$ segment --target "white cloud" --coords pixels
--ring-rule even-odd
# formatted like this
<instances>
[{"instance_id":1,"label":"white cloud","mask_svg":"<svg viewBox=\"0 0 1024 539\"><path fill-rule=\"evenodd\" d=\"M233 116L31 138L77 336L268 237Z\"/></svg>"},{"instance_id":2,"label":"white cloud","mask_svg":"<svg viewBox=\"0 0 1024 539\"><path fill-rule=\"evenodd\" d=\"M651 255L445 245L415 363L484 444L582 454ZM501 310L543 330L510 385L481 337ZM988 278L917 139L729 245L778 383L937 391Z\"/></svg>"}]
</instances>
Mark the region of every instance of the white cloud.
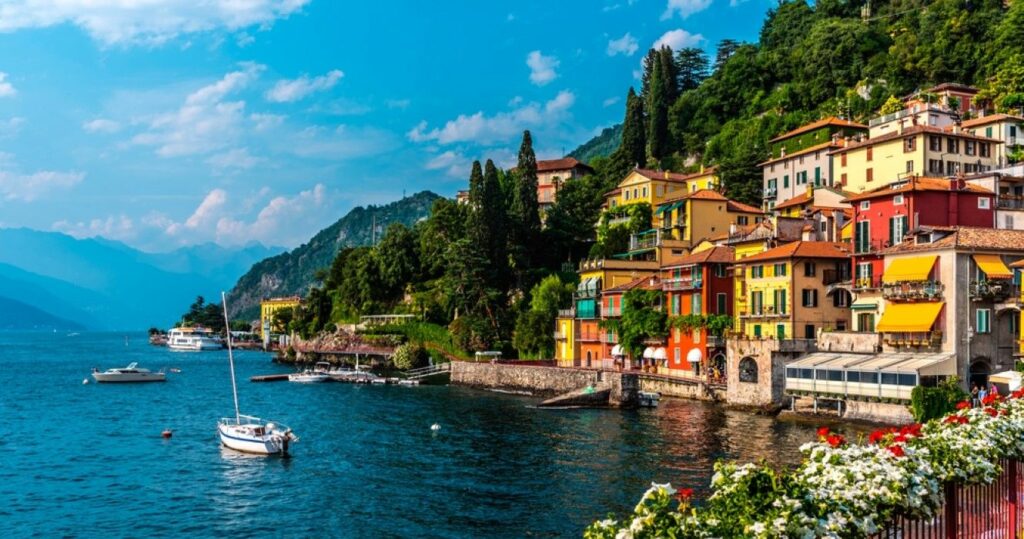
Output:
<instances>
[{"instance_id":1,"label":"white cloud","mask_svg":"<svg viewBox=\"0 0 1024 539\"><path fill-rule=\"evenodd\" d=\"M0 198L9 201L31 202L38 199L55 190L69 189L81 182L85 175L80 172L62 172L45 170L27 174L11 170L0 170Z\"/></svg>"},{"instance_id":2,"label":"white cloud","mask_svg":"<svg viewBox=\"0 0 1024 539\"><path fill-rule=\"evenodd\" d=\"M254 167L264 162L265 159L251 154L247 148L236 148L222 153L216 154L207 159L207 163L220 170L235 169L246 170Z\"/></svg>"},{"instance_id":3,"label":"white cloud","mask_svg":"<svg viewBox=\"0 0 1024 539\"><path fill-rule=\"evenodd\" d=\"M161 44L180 35L222 29L233 31L254 26L261 28L269 27L275 20L285 18L301 9L311 0L215 0L193 1L169 0L5 0L0 9L0 32L9 32L23 29L48 27L63 24L72 24L81 28L94 39L106 45Z\"/></svg>"},{"instance_id":4,"label":"white cloud","mask_svg":"<svg viewBox=\"0 0 1024 539\"><path fill-rule=\"evenodd\" d=\"M527 56L526 63L530 69L530 80L534 85L543 86L554 80L557 76L556 69L560 64L557 58L553 56L545 56L538 50L530 52Z\"/></svg>"},{"instance_id":5,"label":"white cloud","mask_svg":"<svg viewBox=\"0 0 1024 539\"><path fill-rule=\"evenodd\" d=\"M671 18L676 14L685 19L693 14L707 9L711 4L711 0L668 0L666 10L661 16L661 20L666 20Z\"/></svg>"},{"instance_id":6,"label":"white cloud","mask_svg":"<svg viewBox=\"0 0 1024 539\"><path fill-rule=\"evenodd\" d=\"M637 40L628 32L621 38L609 41L607 47L607 54L610 56L621 54L628 56L635 54L639 47Z\"/></svg>"},{"instance_id":7,"label":"white cloud","mask_svg":"<svg viewBox=\"0 0 1024 539\"><path fill-rule=\"evenodd\" d=\"M345 160L379 154L394 148L395 144L394 135L389 132L370 127L340 125L332 129L319 126L308 127L288 135L288 141L282 146L282 150L301 157L335 160Z\"/></svg>"},{"instance_id":8,"label":"white cloud","mask_svg":"<svg viewBox=\"0 0 1024 539\"><path fill-rule=\"evenodd\" d=\"M280 126L286 118L282 115L259 113L254 113L249 116L249 119L253 122L255 130L260 131L265 131Z\"/></svg>"},{"instance_id":9,"label":"white cloud","mask_svg":"<svg viewBox=\"0 0 1024 539\"><path fill-rule=\"evenodd\" d=\"M448 176L459 178L464 178L468 177L471 166L471 160L459 152L448 150L431 158L424 167L428 170L444 170Z\"/></svg>"},{"instance_id":10,"label":"white cloud","mask_svg":"<svg viewBox=\"0 0 1024 539\"><path fill-rule=\"evenodd\" d=\"M93 120L83 123L82 127L86 132L93 133L117 133L121 128L120 123L109 119L98 118Z\"/></svg>"},{"instance_id":11,"label":"white cloud","mask_svg":"<svg viewBox=\"0 0 1024 539\"><path fill-rule=\"evenodd\" d=\"M615 96L612 97L606 98L602 103L603 108L604 107L608 107L613 105L619 102L621 97Z\"/></svg>"},{"instance_id":12,"label":"white cloud","mask_svg":"<svg viewBox=\"0 0 1024 539\"><path fill-rule=\"evenodd\" d=\"M669 46L673 51L677 51L683 48L695 46L702 42L706 38L701 34L692 34L683 29L675 29L667 32L654 42L651 48L659 49L664 45Z\"/></svg>"},{"instance_id":13,"label":"white cloud","mask_svg":"<svg viewBox=\"0 0 1024 539\"><path fill-rule=\"evenodd\" d=\"M241 70L228 73L218 81L197 90L187 96L183 105L177 110L156 115L148 120L146 131L133 137L132 143L156 147L157 154L166 157L208 153L225 147L239 136L244 115L245 101L224 101L225 97L249 85L265 67L250 63L243 65Z\"/></svg>"},{"instance_id":14,"label":"white cloud","mask_svg":"<svg viewBox=\"0 0 1024 539\"><path fill-rule=\"evenodd\" d=\"M123 214L117 216L109 216L105 218L98 218L87 221L72 222L65 220L56 221L51 227L53 230L67 234L77 238L101 237L121 241L134 240L138 235L134 221Z\"/></svg>"},{"instance_id":15,"label":"white cloud","mask_svg":"<svg viewBox=\"0 0 1024 539\"><path fill-rule=\"evenodd\" d=\"M255 42L255 37L250 34L245 32L242 32L237 35L235 40L236 44L240 48L244 48L251 44Z\"/></svg>"},{"instance_id":16,"label":"white cloud","mask_svg":"<svg viewBox=\"0 0 1024 539\"><path fill-rule=\"evenodd\" d=\"M18 117L12 117L5 120L0 120L0 138L7 138L12 137L18 133L25 122L24 118Z\"/></svg>"},{"instance_id":17,"label":"white cloud","mask_svg":"<svg viewBox=\"0 0 1024 539\"><path fill-rule=\"evenodd\" d=\"M241 245L256 240L266 244L292 246L306 241L313 232L321 227L330 217L329 199L325 186L318 183L312 189L303 191L291 197L279 196L270 200L252 220L227 216L223 216L217 219L214 231L216 242L224 245Z\"/></svg>"},{"instance_id":18,"label":"white cloud","mask_svg":"<svg viewBox=\"0 0 1024 539\"><path fill-rule=\"evenodd\" d=\"M406 109L411 103L410 99L390 99L386 101L386 106L391 109Z\"/></svg>"},{"instance_id":19,"label":"white cloud","mask_svg":"<svg viewBox=\"0 0 1024 539\"><path fill-rule=\"evenodd\" d=\"M537 103L529 103L510 111L488 116L481 111L471 115L460 115L456 118L445 123L444 127L429 129L427 122L423 121L407 133L408 138L415 142L435 141L441 144L448 144L456 142L473 142L486 144L496 141L506 140L518 134L523 130L547 123L553 123L562 119L574 103L576 97L571 91L563 90L556 97L542 105Z\"/></svg>"},{"instance_id":20,"label":"white cloud","mask_svg":"<svg viewBox=\"0 0 1024 539\"><path fill-rule=\"evenodd\" d=\"M6 80L8 75L4 72L0 72L0 98L5 97L12 97L18 93L12 84ZM2 21L3 15L3 8L0 6L0 21Z\"/></svg>"},{"instance_id":21,"label":"white cloud","mask_svg":"<svg viewBox=\"0 0 1024 539\"><path fill-rule=\"evenodd\" d=\"M311 78L306 75L290 80L286 79L278 81L266 94L267 101L281 103L294 102L302 99L315 92L324 91L334 87L344 75L342 71L335 69L322 76Z\"/></svg>"}]
</instances>

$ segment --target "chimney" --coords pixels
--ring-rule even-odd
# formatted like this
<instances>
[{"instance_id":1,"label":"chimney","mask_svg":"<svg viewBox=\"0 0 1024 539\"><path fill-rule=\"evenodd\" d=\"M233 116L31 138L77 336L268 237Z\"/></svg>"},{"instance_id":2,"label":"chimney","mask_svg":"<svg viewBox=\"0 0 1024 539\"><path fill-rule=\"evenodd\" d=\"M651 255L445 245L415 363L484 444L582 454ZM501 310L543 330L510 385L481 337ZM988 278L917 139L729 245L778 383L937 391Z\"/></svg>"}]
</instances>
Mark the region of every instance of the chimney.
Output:
<instances>
[{"instance_id":1,"label":"chimney","mask_svg":"<svg viewBox=\"0 0 1024 539\"><path fill-rule=\"evenodd\" d=\"M664 177L665 179L669 179L670 170L665 170L664 173Z\"/></svg>"},{"instance_id":2,"label":"chimney","mask_svg":"<svg viewBox=\"0 0 1024 539\"><path fill-rule=\"evenodd\" d=\"M780 147L780 158L786 156L786 149L784 145L781 149Z\"/></svg>"},{"instance_id":3,"label":"chimney","mask_svg":"<svg viewBox=\"0 0 1024 539\"><path fill-rule=\"evenodd\" d=\"M840 132L836 132L831 134L831 140L833 144L837 144L840 138Z\"/></svg>"}]
</instances>

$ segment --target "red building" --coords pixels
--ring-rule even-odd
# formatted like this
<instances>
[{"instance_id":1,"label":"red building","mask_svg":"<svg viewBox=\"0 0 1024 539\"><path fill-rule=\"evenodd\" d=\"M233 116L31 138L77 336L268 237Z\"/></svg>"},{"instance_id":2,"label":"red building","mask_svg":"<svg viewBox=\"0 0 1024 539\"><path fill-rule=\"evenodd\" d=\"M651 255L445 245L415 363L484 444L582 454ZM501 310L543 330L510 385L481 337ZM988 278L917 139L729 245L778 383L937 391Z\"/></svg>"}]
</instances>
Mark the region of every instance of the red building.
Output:
<instances>
[{"instance_id":1,"label":"red building","mask_svg":"<svg viewBox=\"0 0 1024 539\"><path fill-rule=\"evenodd\" d=\"M995 196L992 191L966 182L961 178L910 177L882 187L846 198L853 208L853 288L859 299L852 307L856 311L860 308L867 310L876 308L878 298L874 297L881 286L884 266L881 250L901 243L910 230L923 226L963 226L995 228ZM854 327L855 331L874 331L873 317L868 314L862 315L855 312Z\"/></svg>"},{"instance_id":2,"label":"red building","mask_svg":"<svg viewBox=\"0 0 1024 539\"><path fill-rule=\"evenodd\" d=\"M598 337L600 341L602 358L601 364L602 368L641 368L645 362L649 364L655 359L651 357L644 358L638 357L630 359L620 345L618 336L613 329L597 327ZM621 317L623 295L627 292L634 289L659 290L661 286L658 276L647 276L635 280L623 285L605 290L601 295L600 312L602 320L617 319Z\"/></svg>"},{"instance_id":3,"label":"red building","mask_svg":"<svg viewBox=\"0 0 1024 539\"><path fill-rule=\"evenodd\" d=\"M662 288L666 294L666 307L670 318L692 315L732 315L733 281L728 266L734 262L734 250L730 247L718 246L691 254L673 261L662 268ZM714 377L716 371L720 377L725 373L725 354L724 341L710 335L706 327L687 329L676 327L670 331L666 361L663 367L668 369L667 374Z\"/></svg>"}]
</instances>

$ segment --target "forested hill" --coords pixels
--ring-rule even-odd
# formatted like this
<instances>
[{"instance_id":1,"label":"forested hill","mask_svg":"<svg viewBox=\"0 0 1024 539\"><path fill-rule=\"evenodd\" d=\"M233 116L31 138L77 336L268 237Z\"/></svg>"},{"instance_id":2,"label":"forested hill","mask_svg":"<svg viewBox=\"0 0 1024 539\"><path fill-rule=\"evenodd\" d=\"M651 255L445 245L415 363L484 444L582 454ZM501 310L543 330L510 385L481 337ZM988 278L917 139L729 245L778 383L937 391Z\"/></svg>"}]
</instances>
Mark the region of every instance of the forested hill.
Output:
<instances>
[{"instance_id":1,"label":"forested hill","mask_svg":"<svg viewBox=\"0 0 1024 539\"><path fill-rule=\"evenodd\" d=\"M568 157L572 157L584 163L590 163L594 158L601 157L608 157L617 150L620 144L622 135L622 124L616 124L615 126L603 129L601 133L583 144L568 154Z\"/></svg>"},{"instance_id":2,"label":"forested hill","mask_svg":"<svg viewBox=\"0 0 1024 539\"><path fill-rule=\"evenodd\" d=\"M370 245L374 237L373 226L376 222L376 236L379 240L388 224L400 223L410 226L429 215L432 203L441 196L429 191L424 191L382 206L356 207L332 225L316 234L310 241L288 252L262 260L241 277L229 295L229 305L233 317L246 318L258 318L258 306L262 297L295 295L304 295L316 279L316 272L328 269L337 254L342 248Z\"/></svg>"},{"instance_id":3,"label":"forested hill","mask_svg":"<svg viewBox=\"0 0 1024 539\"><path fill-rule=\"evenodd\" d=\"M648 52L637 97L625 100L635 106L632 123L627 112L622 129L623 148L612 156L610 172L617 174L639 163L679 171L695 161L718 165L729 195L753 203L759 202L761 175L756 165L767 157L767 141L782 132L832 114L863 121L876 114L885 102L945 82L970 84L983 90L979 97L988 100L996 110L1017 110L1024 102L1024 2L996 0L854 0L821 0L813 3L785 0L768 13L756 43L720 41L713 59L697 48ZM604 144L597 138L576 150L576 154Z\"/></svg>"}]
</instances>

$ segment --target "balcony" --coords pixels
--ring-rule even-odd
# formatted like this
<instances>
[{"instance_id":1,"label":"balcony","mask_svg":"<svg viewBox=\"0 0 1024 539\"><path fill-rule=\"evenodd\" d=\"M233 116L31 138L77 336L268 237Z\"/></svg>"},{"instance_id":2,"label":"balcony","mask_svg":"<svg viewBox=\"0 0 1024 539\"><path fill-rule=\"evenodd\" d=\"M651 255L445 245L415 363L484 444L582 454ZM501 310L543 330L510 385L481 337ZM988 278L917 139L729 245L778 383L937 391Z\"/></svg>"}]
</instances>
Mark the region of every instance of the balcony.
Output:
<instances>
[{"instance_id":1,"label":"balcony","mask_svg":"<svg viewBox=\"0 0 1024 539\"><path fill-rule=\"evenodd\" d=\"M779 312L775 312L775 307L768 305L758 309L753 309L751 313L748 313L741 311L740 318L743 319L771 319L788 317L789 313L785 311Z\"/></svg>"},{"instance_id":2,"label":"balcony","mask_svg":"<svg viewBox=\"0 0 1024 539\"><path fill-rule=\"evenodd\" d=\"M1011 195L1002 195L998 198L997 205L997 209L1010 210L1024 210L1024 198Z\"/></svg>"},{"instance_id":3,"label":"balcony","mask_svg":"<svg viewBox=\"0 0 1024 539\"><path fill-rule=\"evenodd\" d=\"M724 348L726 344L725 338L720 336L708 335L706 344L707 348Z\"/></svg>"},{"instance_id":4,"label":"balcony","mask_svg":"<svg viewBox=\"0 0 1024 539\"><path fill-rule=\"evenodd\" d=\"M935 301L943 299L944 285L937 281L926 280L924 281L903 281L896 283L883 284L882 289L883 298L887 300L898 301Z\"/></svg>"},{"instance_id":5,"label":"balcony","mask_svg":"<svg viewBox=\"0 0 1024 539\"><path fill-rule=\"evenodd\" d=\"M882 287L882 276L867 276L859 277L853 280L853 286L854 290L862 291L869 290L876 290Z\"/></svg>"},{"instance_id":6,"label":"balcony","mask_svg":"<svg viewBox=\"0 0 1024 539\"><path fill-rule=\"evenodd\" d=\"M909 351L933 349L937 349L941 347L942 341L942 331L930 331L932 332L909 333L883 333L883 343L887 346L904 351Z\"/></svg>"},{"instance_id":7,"label":"balcony","mask_svg":"<svg viewBox=\"0 0 1024 539\"><path fill-rule=\"evenodd\" d=\"M1012 297L1019 297L1020 292L1019 287L1015 285L1009 280L989 280L984 281L972 281L969 286L969 291L971 299L977 301L991 301L1000 302Z\"/></svg>"},{"instance_id":8,"label":"balcony","mask_svg":"<svg viewBox=\"0 0 1024 539\"><path fill-rule=\"evenodd\" d=\"M616 307L614 308L603 308L603 315L605 318L614 317L621 317L621 307Z\"/></svg>"},{"instance_id":9,"label":"balcony","mask_svg":"<svg viewBox=\"0 0 1024 539\"><path fill-rule=\"evenodd\" d=\"M603 333L596 331L592 332L581 332L576 335L576 340L579 342L601 342Z\"/></svg>"},{"instance_id":10,"label":"balcony","mask_svg":"<svg viewBox=\"0 0 1024 539\"><path fill-rule=\"evenodd\" d=\"M575 309L572 308L568 309L559 309L557 317L560 318L575 318Z\"/></svg>"},{"instance_id":11,"label":"balcony","mask_svg":"<svg viewBox=\"0 0 1024 539\"><path fill-rule=\"evenodd\" d=\"M855 254L867 254L876 253L890 246L888 240L880 240L860 241L854 241L854 248Z\"/></svg>"},{"instance_id":12,"label":"balcony","mask_svg":"<svg viewBox=\"0 0 1024 539\"><path fill-rule=\"evenodd\" d=\"M850 276L849 272L845 270L825 269L823 273L822 281L823 285L827 286L850 281Z\"/></svg>"},{"instance_id":13,"label":"balcony","mask_svg":"<svg viewBox=\"0 0 1024 539\"><path fill-rule=\"evenodd\" d=\"M557 331L553 333L553 338L557 341L561 341L566 340L566 335L561 332Z\"/></svg>"},{"instance_id":14,"label":"balcony","mask_svg":"<svg viewBox=\"0 0 1024 539\"><path fill-rule=\"evenodd\" d=\"M647 249L652 249L658 246L661 242L661 230L653 230L641 233L630 236L630 242L629 251L635 251Z\"/></svg>"},{"instance_id":15,"label":"balcony","mask_svg":"<svg viewBox=\"0 0 1024 539\"><path fill-rule=\"evenodd\" d=\"M777 196L777 188L769 187L764 190L764 195L763 195L765 199L775 199Z\"/></svg>"},{"instance_id":16,"label":"balcony","mask_svg":"<svg viewBox=\"0 0 1024 539\"><path fill-rule=\"evenodd\" d=\"M702 289L702 278L689 278L678 278L666 279L662 281L664 291L674 291L697 290Z\"/></svg>"}]
</instances>

